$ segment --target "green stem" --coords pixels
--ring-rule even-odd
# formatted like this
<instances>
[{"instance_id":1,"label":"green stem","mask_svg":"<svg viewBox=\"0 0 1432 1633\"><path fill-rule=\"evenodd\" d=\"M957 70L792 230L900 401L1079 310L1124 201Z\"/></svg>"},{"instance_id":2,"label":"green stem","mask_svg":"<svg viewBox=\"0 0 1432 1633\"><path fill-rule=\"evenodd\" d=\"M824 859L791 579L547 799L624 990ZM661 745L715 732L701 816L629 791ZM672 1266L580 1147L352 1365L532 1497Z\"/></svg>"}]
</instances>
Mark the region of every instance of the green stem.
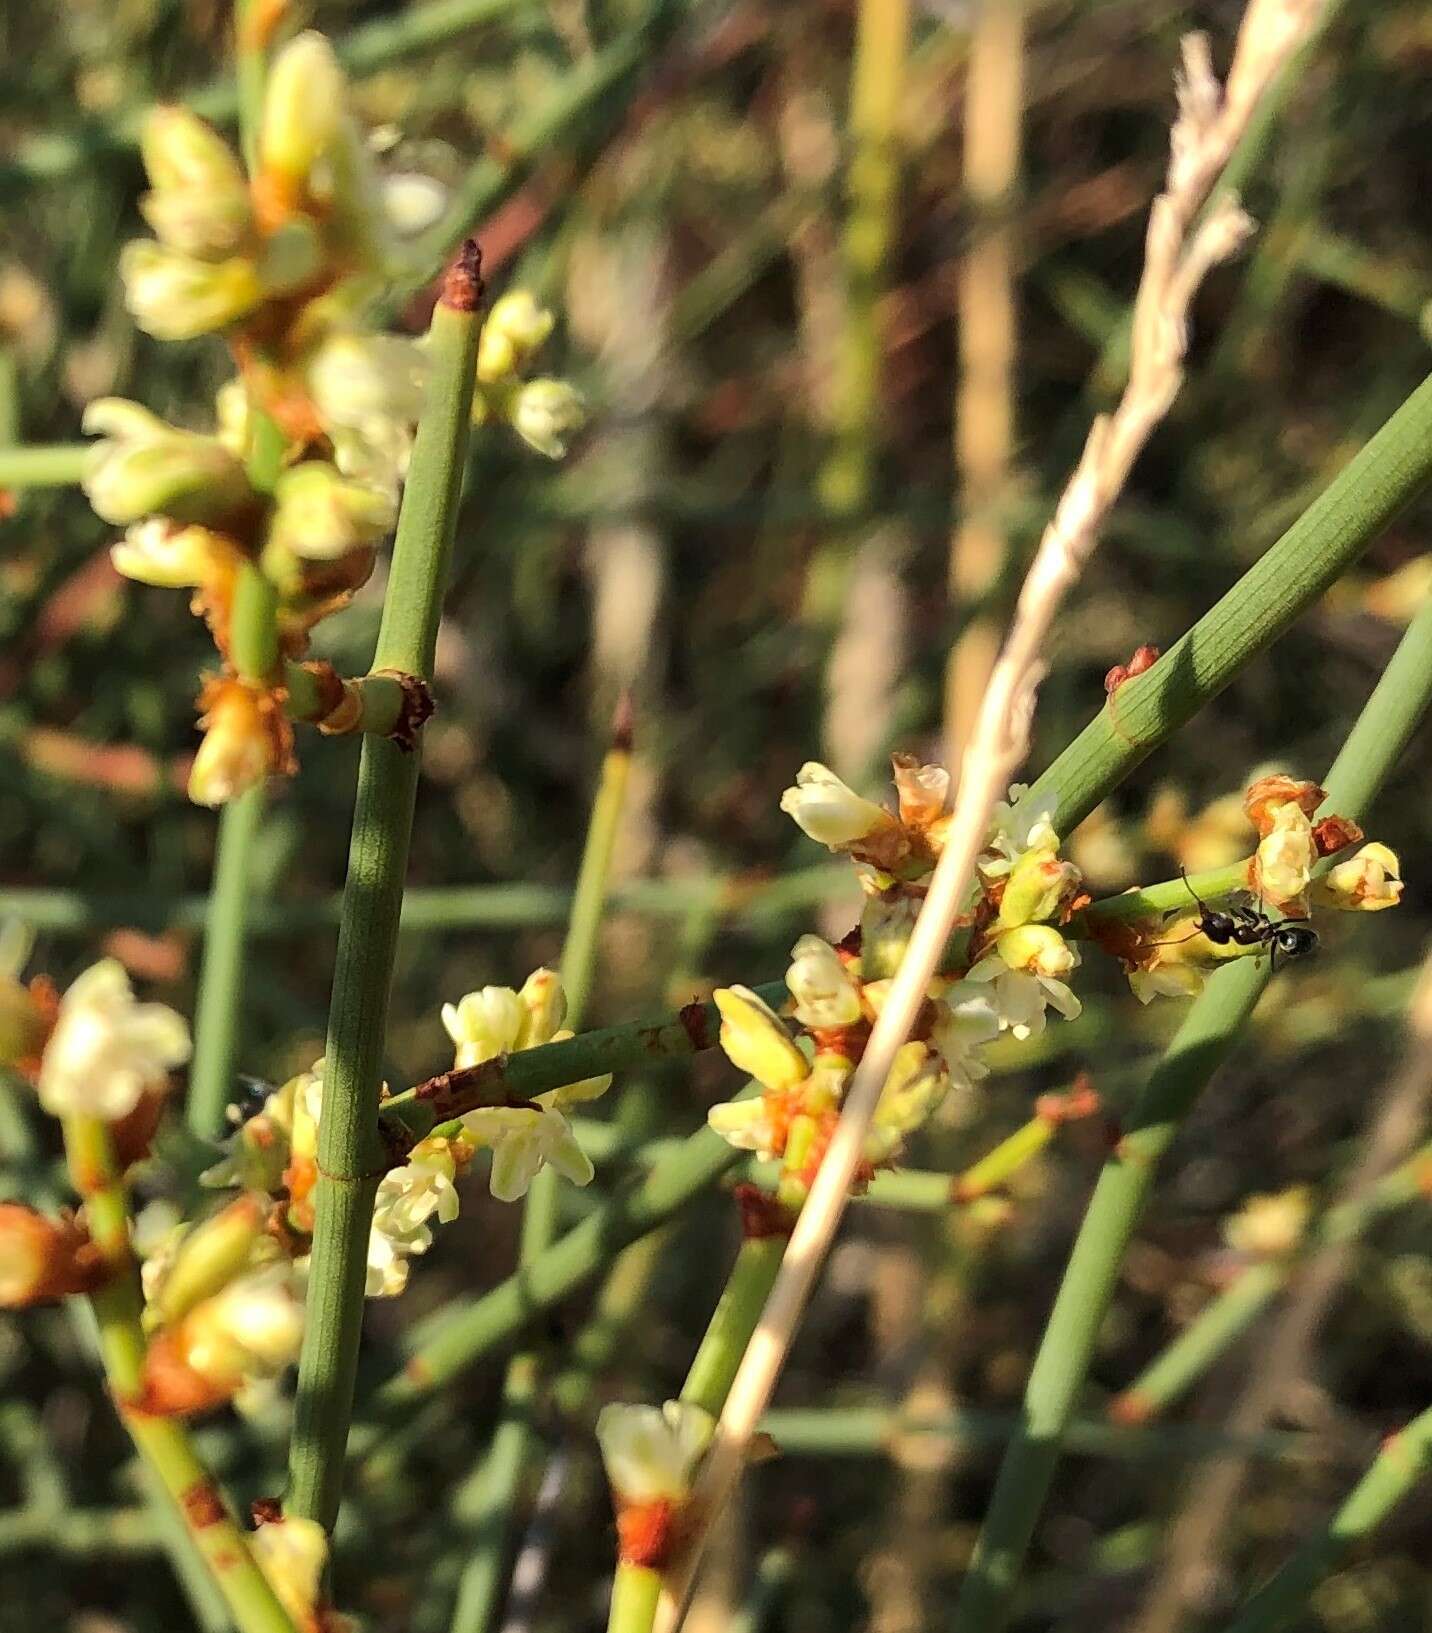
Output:
<instances>
[{"instance_id":1,"label":"green stem","mask_svg":"<svg viewBox=\"0 0 1432 1633\"><path fill-rule=\"evenodd\" d=\"M661 1579L658 1572L649 1567L622 1561L618 1566L614 1577L608 1624L608 1633L647 1633L653 1624L661 1590Z\"/></svg>"},{"instance_id":2,"label":"green stem","mask_svg":"<svg viewBox=\"0 0 1432 1633\"><path fill-rule=\"evenodd\" d=\"M1300 1265L1312 1252L1327 1246L1355 1242L1382 1214L1427 1193L1432 1144L1428 1144L1382 1179L1365 1198L1340 1204L1323 1215L1296 1256L1257 1263L1242 1271L1232 1285L1221 1292L1110 1406L1110 1416L1121 1422L1141 1423L1165 1410L1250 1326L1257 1316L1296 1275Z\"/></svg>"},{"instance_id":3,"label":"green stem","mask_svg":"<svg viewBox=\"0 0 1432 1633\"><path fill-rule=\"evenodd\" d=\"M203 1139L214 1139L224 1131L226 1108L234 1092L234 1069L242 1004L245 955L245 921L250 899L250 877L254 842L262 820L265 803L263 787L253 787L228 804L220 812L213 883L206 924L203 961L198 982L195 1013L195 1044L185 1116L190 1129Z\"/></svg>"},{"instance_id":4,"label":"green stem","mask_svg":"<svg viewBox=\"0 0 1432 1633\"><path fill-rule=\"evenodd\" d=\"M79 484L85 473L90 455L90 444L0 446L0 489L13 490L37 487L75 486Z\"/></svg>"},{"instance_id":5,"label":"green stem","mask_svg":"<svg viewBox=\"0 0 1432 1633\"><path fill-rule=\"evenodd\" d=\"M1063 1438L1086 1381L1098 1332L1112 1300L1122 1260L1141 1217L1159 1163L1199 1093L1232 1050L1271 974L1267 960L1250 958L1215 971L1144 1088L1116 1152L1104 1166L1076 1240L1027 1384L1019 1430L1004 1457L976 1551L955 1610L955 1633L999 1633L1010 1617L1018 1575L1061 1453ZM1325 778L1326 808L1360 821L1424 711L1432 688L1432 605L1430 601L1413 621Z\"/></svg>"},{"instance_id":6,"label":"green stem","mask_svg":"<svg viewBox=\"0 0 1432 1633\"><path fill-rule=\"evenodd\" d=\"M460 1579L450 1633L480 1633L495 1625L507 1587L508 1522L518 1510L522 1483L533 1458L536 1441L530 1413L540 1378L542 1357L534 1351L518 1350L510 1359L505 1375L499 1420L490 1447L458 1494L454 1507L459 1522L475 1527L478 1541L474 1554ZM564 1024L579 1028L592 979L600 924L631 763L631 725L628 706L624 702L602 769L592 808L559 970L568 1005ZM546 1166L533 1178L524 1207L519 1252L519 1275L550 1247L559 1230L561 1193L557 1174Z\"/></svg>"},{"instance_id":7,"label":"green stem","mask_svg":"<svg viewBox=\"0 0 1432 1633\"><path fill-rule=\"evenodd\" d=\"M110 1280L91 1296L106 1376L122 1420L139 1455L157 1477L213 1577L241 1633L296 1633L249 1550L245 1534L230 1515L214 1482L197 1457L185 1429L175 1420L138 1411L133 1407L143 1388L146 1344L140 1320L141 1300L137 1270L130 1246L128 1210L122 1180L115 1165L108 1127L94 1118L74 1117L64 1120L65 1145L72 1181L83 1199L90 1235L111 1269Z\"/></svg>"},{"instance_id":8,"label":"green stem","mask_svg":"<svg viewBox=\"0 0 1432 1633\"><path fill-rule=\"evenodd\" d=\"M290 1463L290 1510L332 1528L339 1506L362 1318L367 1243L377 1182L382 1170L377 1119L381 1057L417 783L417 756L384 739L364 739L326 1045L308 1313L301 1358ZM410 462L374 665L429 679L468 442L478 327L475 246L468 246L450 272L430 330L431 379Z\"/></svg>"},{"instance_id":9,"label":"green stem","mask_svg":"<svg viewBox=\"0 0 1432 1633\"><path fill-rule=\"evenodd\" d=\"M1033 784L1026 800L1055 796L1054 827L1069 835L1108 792L1231 681L1240 668L1302 613L1432 479L1432 381L1425 380L1284 535L1150 670L1119 687L1109 703ZM1333 808L1350 815L1343 801Z\"/></svg>"},{"instance_id":10,"label":"green stem","mask_svg":"<svg viewBox=\"0 0 1432 1633\"><path fill-rule=\"evenodd\" d=\"M754 881L729 877L632 880L612 890L612 907L649 916L683 918L695 911L709 912L721 920L738 920L753 929L781 927L809 907L845 897L855 902L850 867L820 864L777 879ZM0 891L0 912L53 935L86 935L107 927L133 926L154 930L202 928L207 907L206 897L137 895L15 888ZM561 887L519 882L408 890L403 898L402 927L407 932L431 933L476 928L526 928L564 923L570 912L574 893ZM341 894L293 901L254 901L250 913L250 933L272 938L298 935L337 924L341 914Z\"/></svg>"},{"instance_id":11,"label":"green stem","mask_svg":"<svg viewBox=\"0 0 1432 1633\"><path fill-rule=\"evenodd\" d=\"M702 1407L714 1417L718 1417L778 1271L787 1240L783 1235L746 1239L741 1246L726 1285L686 1377L680 1400Z\"/></svg>"},{"instance_id":12,"label":"green stem","mask_svg":"<svg viewBox=\"0 0 1432 1633\"><path fill-rule=\"evenodd\" d=\"M1104 898L1093 903L1074 919L1069 932L1077 935L1087 922L1126 922L1155 917L1179 908L1196 911L1198 899L1208 902L1248 888L1248 858L1226 866L1211 869Z\"/></svg>"},{"instance_id":13,"label":"green stem","mask_svg":"<svg viewBox=\"0 0 1432 1633\"><path fill-rule=\"evenodd\" d=\"M1305 1542L1286 1564L1249 1600L1227 1633L1276 1633L1304 1608L1317 1584L1344 1559L1355 1543L1371 1534L1432 1467L1432 1411L1430 1407L1384 1444L1381 1451L1325 1528Z\"/></svg>"}]
</instances>

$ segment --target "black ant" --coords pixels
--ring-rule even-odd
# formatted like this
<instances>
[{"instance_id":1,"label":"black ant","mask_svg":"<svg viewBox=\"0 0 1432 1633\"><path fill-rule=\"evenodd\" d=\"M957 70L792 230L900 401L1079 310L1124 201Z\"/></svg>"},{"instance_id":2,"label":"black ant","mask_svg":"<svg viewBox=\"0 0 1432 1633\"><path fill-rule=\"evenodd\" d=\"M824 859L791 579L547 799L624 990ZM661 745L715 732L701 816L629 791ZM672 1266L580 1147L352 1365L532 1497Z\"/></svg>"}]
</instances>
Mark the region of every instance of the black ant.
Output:
<instances>
[{"instance_id":1,"label":"black ant","mask_svg":"<svg viewBox=\"0 0 1432 1633\"><path fill-rule=\"evenodd\" d=\"M1200 910L1198 928L1193 934L1201 933L1214 945L1267 948L1273 970L1280 952L1285 958L1301 957L1314 951L1318 944L1318 936L1306 918L1290 918L1274 921L1263 908L1260 898L1257 908L1244 904L1235 904L1227 911L1210 908L1195 892L1185 872L1181 869L1180 876Z\"/></svg>"}]
</instances>

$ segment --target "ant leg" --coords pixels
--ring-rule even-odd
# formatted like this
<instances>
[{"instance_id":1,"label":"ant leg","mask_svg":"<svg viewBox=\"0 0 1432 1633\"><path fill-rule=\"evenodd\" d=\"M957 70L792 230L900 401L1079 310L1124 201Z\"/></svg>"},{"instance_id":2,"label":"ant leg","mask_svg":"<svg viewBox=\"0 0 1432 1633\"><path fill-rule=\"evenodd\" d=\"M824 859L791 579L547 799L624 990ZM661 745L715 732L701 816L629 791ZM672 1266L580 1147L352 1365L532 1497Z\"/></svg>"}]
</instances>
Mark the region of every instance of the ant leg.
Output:
<instances>
[{"instance_id":1,"label":"ant leg","mask_svg":"<svg viewBox=\"0 0 1432 1633\"><path fill-rule=\"evenodd\" d=\"M1194 938L1198 935L1204 933L1201 928L1193 931L1183 937L1169 940L1146 943L1151 947L1163 947L1180 945Z\"/></svg>"}]
</instances>

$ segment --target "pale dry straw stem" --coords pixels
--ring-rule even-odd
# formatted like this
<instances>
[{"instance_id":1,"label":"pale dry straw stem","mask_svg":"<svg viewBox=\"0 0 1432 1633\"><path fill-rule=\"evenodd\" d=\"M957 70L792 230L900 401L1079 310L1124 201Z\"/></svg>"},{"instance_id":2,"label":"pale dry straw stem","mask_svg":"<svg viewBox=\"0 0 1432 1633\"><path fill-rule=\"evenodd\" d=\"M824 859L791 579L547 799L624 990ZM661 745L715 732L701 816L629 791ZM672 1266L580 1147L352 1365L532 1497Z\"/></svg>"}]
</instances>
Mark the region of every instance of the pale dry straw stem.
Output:
<instances>
[{"instance_id":1,"label":"pale dry straw stem","mask_svg":"<svg viewBox=\"0 0 1432 1633\"><path fill-rule=\"evenodd\" d=\"M991 813L1026 753L1042 658L1058 607L1093 551L1100 526L1144 443L1173 400L1181 379L1190 301L1207 267L1235 252L1252 226L1231 198L1216 205L1188 241L1188 228L1216 182L1261 93L1316 16L1317 6L1292 0L1253 0L1240 32L1226 101L1210 71L1206 44L1196 35L1186 40L1167 191L1155 200L1146 241L1146 265L1136 300L1129 382L1114 414L1095 421L1081 459L1043 536L1021 590L1013 621L986 690L963 764L949 831L909 946L849 1087L839 1122L792 1234L777 1278L733 1382L693 1498L691 1535L669 1570L655 1626L666 1633L679 1625L712 1520L734 1485L845 1207L883 1084L918 1012L985 845Z\"/></svg>"},{"instance_id":2,"label":"pale dry straw stem","mask_svg":"<svg viewBox=\"0 0 1432 1633\"><path fill-rule=\"evenodd\" d=\"M1328 1243L1298 1270L1291 1300L1259 1341L1256 1364L1226 1424L1232 1436L1255 1435L1298 1394L1314 1340L1354 1261L1355 1246L1347 1240ZM1196 1474L1167 1534L1171 1541L1165 1564L1136 1625L1135 1633L1174 1633L1217 1584L1226 1555L1219 1548L1220 1536L1248 1476L1246 1459L1232 1452ZM1323 1214L1360 1208L1383 1178L1408 1157L1424 1130L1432 1084L1432 957L1425 959L1407 1014L1408 1037L1402 1064L1389 1084L1367 1134L1359 1160Z\"/></svg>"},{"instance_id":3,"label":"pale dry straw stem","mask_svg":"<svg viewBox=\"0 0 1432 1633\"><path fill-rule=\"evenodd\" d=\"M947 764L957 764L970 739L979 702L998 652L999 626L994 610L978 606L1000 579L1008 544L999 506L1007 490L1014 435L1014 374L1017 338L1015 275L1016 229L1010 214L1019 172L1023 102L1024 0L982 0L972 33L965 96L963 175L965 197L976 218L973 242L959 263L956 288L959 369L954 408L954 455L960 490L959 519L951 545L949 590L953 606L966 620L951 650L946 677L945 731Z\"/></svg>"}]
</instances>

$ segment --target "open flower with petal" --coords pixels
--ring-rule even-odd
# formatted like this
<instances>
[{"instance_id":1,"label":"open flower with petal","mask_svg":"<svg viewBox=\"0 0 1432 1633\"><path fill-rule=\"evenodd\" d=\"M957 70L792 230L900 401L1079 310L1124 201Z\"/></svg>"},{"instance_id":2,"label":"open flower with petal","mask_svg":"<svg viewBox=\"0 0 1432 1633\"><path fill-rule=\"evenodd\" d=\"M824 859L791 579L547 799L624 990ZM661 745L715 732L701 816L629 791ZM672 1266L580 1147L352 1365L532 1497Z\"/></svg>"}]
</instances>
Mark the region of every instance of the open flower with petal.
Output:
<instances>
[{"instance_id":1,"label":"open flower with petal","mask_svg":"<svg viewBox=\"0 0 1432 1633\"><path fill-rule=\"evenodd\" d=\"M1398 856L1389 847L1378 842L1371 842L1361 847L1351 858L1336 864L1313 885L1313 899L1317 904L1347 911L1379 911L1398 905L1402 897L1403 885Z\"/></svg>"},{"instance_id":2,"label":"open flower with petal","mask_svg":"<svg viewBox=\"0 0 1432 1633\"><path fill-rule=\"evenodd\" d=\"M937 1002L931 1036L953 1077L967 1082L977 1081L988 1075L989 1068L979 1057L978 1051L997 1037L1000 1030L1000 1015L987 983L961 981L946 990Z\"/></svg>"},{"instance_id":3,"label":"open flower with petal","mask_svg":"<svg viewBox=\"0 0 1432 1633\"><path fill-rule=\"evenodd\" d=\"M517 1049L529 1016L518 993L510 987L486 986L464 995L457 1004L444 1004L441 1013L443 1024L456 1048L455 1066L459 1069L469 1068Z\"/></svg>"},{"instance_id":4,"label":"open flower with petal","mask_svg":"<svg viewBox=\"0 0 1432 1633\"><path fill-rule=\"evenodd\" d=\"M661 1406L609 1404L597 1415L596 1434L608 1480L617 1499L624 1504L645 1504L664 1501L679 1505L689 1497L697 1470L713 1437L715 1422L710 1413L691 1403L669 1400Z\"/></svg>"},{"instance_id":5,"label":"open flower with petal","mask_svg":"<svg viewBox=\"0 0 1432 1633\"><path fill-rule=\"evenodd\" d=\"M785 790L779 805L809 837L833 850L842 850L897 827L896 819L884 808L859 796L827 767L818 762L806 762L798 771L795 785Z\"/></svg>"},{"instance_id":6,"label":"open flower with petal","mask_svg":"<svg viewBox=\"0 0 1432 1633\"><path fill-rule=\"evenodd\" d=\"M54 1116L90 1116L114 1123L131 1113L145 1092L165 1084L169 1070L188 1061L191 1048L188 1024L176 1012L161 1004L136 1002L125 969L115 960L107 958L81 974L66 992L52 1033L42 1055L37 1085L41 1105Z\"/></svg>"},{"instance_id":7,"label":"open flower with petal","mask_svg":"<svg viewBox=\"0 0 1432 1633\"><path fill-rule=\"evenodd\" d=\"M122 527L157 513L181 523L216 523L253 502L253 492L240 459L217 438L184 431L170 425L138 404L120 398L101 398L88 404L81 423L86 434L99 438L87 456L83 487L93 509L105 520Z\"/></svg>"},{"instance_id":8,"label":"open flower with petal","mask_svg":"<svg viewBox=\"0 0 1432 1633\"><path fill-rule=\"evenodd\" d=\"M747 987L739 986L718 989L712 994L721 1016L720 1044L729 1059L741 1070L768 1089L779 1090L790 1088L807 1076L810 1068L806 1058L796 1046L780 1019L761 998Z\"/></svg>"},{"instance_id":9,"label":"open flower with petal","mask_svg":"<svg viewBox=\"0 0 1432 1633\"><path fill-rule=\"evenodd\" d=\"M1079 963L1079 954L1052 925L1026 925L1001 933L993 949L968 972L968 981L990 983L1001 1026L1020 1041L1043 1032L1046 1008L1051 1006L1066 1019L1075 1019L1082 1011L1082 1004L1062 978Z\"/></svg>"},{"instance_id":10,"label":"open flower with petal","mask_svg":"<svg viewBox=\"0 0 1432 1633\"><path fill-rule=\"evenodd\" d=\"M128 527L122 540L110 548L111 563L120 574L134 581L166 588L194 588L211 582L215 576L236 566L240 557L231 539L199 525L182 525L157 514Z\"/></svg>"},{"instance_id":11,"label":"open flower with petal","mask_svg":"<svg viewBox=\"0 0 1432 1633\"><path fill-rule=\"evenodd\" d=\"M849 1026L861 1018L862 1011L859 990L841 957L829 943L814 935L801 936L792 949L792 962L787 972L786 983L795 1001L794 1014L800 1025L817 1030Z\"/></svg>"},{"instance_id":12,"label":"open flower with petal","mask_svg":"<svg viewBox=\"0 0 1432 1633\"><path fill-rule=\"evenodd\" d=\"M779 1101L765 1094L734 1101L715 1104L707 1112L707 1124L735 1149L752 1151L763 1160L772 1160L782 1153L789 1124L789 1115Z\"/></svg>"},{"instance_id":13,"label":"open flower with petal","mask_svg":"<svg viewBox=\"0 0 1432 1633\"><path fill-rule=\"evenodd\" d=\"M481 1108L464 1116L463 1127L475 1142L492 1148L491 1194L500 1201L514 1201L525 1195L535 1175L546 1164L572 1183L584 1187L592 1178L595 1170L562 1112L550 1106Z\"/></svg>"},{"instance_id":14,"label":"open flower with petal","mask_svg":"<svg viewBox=\"0 0 1432 1633\"><path fill-rule=\"evenodd\" d=\"M201 259L150 239L130 241L120 252L119 267L126 306L140 328L161 340L191 339L231 326L261 306L267 292L257 263L249 257L240 255L217 261Z\"/></svg>"},{"instance_id":15,"label":"open flower with petal","mask_svg":"<svg viewBox=\"0 0 1432 1633\"><path fill-rule=\"evenodd\" d=\"M1051 791L1036 801L1028 800L1029 784L1013 784L1010 788L1008 801L997 801L992 812L987 851L995 854L981 857L979 871L988 878L999 878L1009 873L1017 857L1030 850L1047 850L1056 853L1061 841L1053 826L1052 816L1057 806L1057 794Z\"/></svg>"},{"instance_id":16,"label":"open flower with petal","mask_svg":"<svg viewBox=\"0 0 1432 1633\"><path fill-rule=\"evenodd\" d=\"M450 1140L430 1137L414 1147L405 1163L385 1174L379 1184L370 1231L365 1292L368 1297L395 1296L404 1290L408 1277L408 1259L425 1253L432 1244L431 1218L445 1224L458 1217L459 1198L455 1183L458 1165Z\"/></svg>"},{"instance_id":17,"label":"open flower with petal","mask_svg":"<svg viewBox=\"0 0 1432 1633\"><path fill-rule=\"evenodd\" d=\"M1280 906L1300 902L1309 884L1318 855L1313 825L1307 811L1293 799L1274 806L1266 831L1258 844L1253 870L1261 894Z\"/></svg>"}]
</instances>

